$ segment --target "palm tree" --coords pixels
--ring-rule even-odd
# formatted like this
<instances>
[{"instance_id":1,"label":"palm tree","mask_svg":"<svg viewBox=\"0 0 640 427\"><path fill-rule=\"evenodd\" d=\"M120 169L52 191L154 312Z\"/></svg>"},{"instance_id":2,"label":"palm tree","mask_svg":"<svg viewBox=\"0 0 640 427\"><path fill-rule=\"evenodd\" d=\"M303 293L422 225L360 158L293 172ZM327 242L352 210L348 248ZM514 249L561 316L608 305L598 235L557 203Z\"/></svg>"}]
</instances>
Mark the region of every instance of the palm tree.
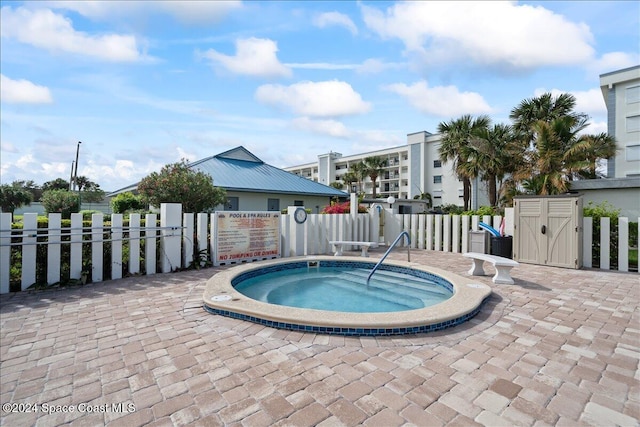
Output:
<instances>
[{"instance_id":1,"label":"palm tree","mask_svg":"<svg viewBox=\"0 0 640 427\"><path fill-rule=\"evenodd\" d=\"M595 176L596 159L612 157L615 153L615 139L605 134L593 135L580 135L588 125L588 118L586 114L574 112L575 98L570 94L562 94L555 98L547 93L537 98L522 101L520 105L512 110L511 115L517 135L511 147L513 159L522 163L513 174L514 180L537 194L559 194L568 191L570 181L582 175Z\"/></svg>"},{"instance_id":2,"label":"palm tree","mask_svg":"<svg viewBox=\"0 0 640 427\"><path fill-rule=\"evenodd\" d=\"M350 171L355 175L357 184L358 184L359 192L364 192L363 183L364 180L367 175L367 168L364 162L360 161L350 166Z\"/></svg>"},{"instance_id":3,"label":"palm tree","mask_svg":"<svg viewBox=\"0 0 640 427\"><path fill-rule=\"evenodd\" d=\"M372 197L376 199L376 181L379 175L383 173L384 169L387 165L387 159L377 156L365 157L364 162L367 169L367 173L371 180L373 184L373 188Z\"/></svg>"},{"instance_id":4,"label":"palm tree","mask_svg":"<svg viewBox=\"0 0 640 427\"><path fill-rule=\"evenodd\" d=\"M498 206L498 198L497 181L501 183L506 175L513 172L515 164L512 159L507 148L513 141L513 132L511 126L503 124L496 124L492 127L482 128L476 131L468 147L468 161L462 166L469 175L480 175L483 180L487 182L488 188L490 206Z\"/></svg>"},{"instance_id":5,"label":"palm tree","mask_svg":"<svg viewBox=\"0 0 640 427\"><path fill-rule=\"evenodd\" d=\"M596 167L599 159L607 159L613 157L616 152L616 143L615 138L605 133L601 133L594 135L582 135L571 149L570 155L574 160L576 166L583 166L577 172L577 176L583 179L593 179L597 178L596 173Z\"/></svg>"},{"instance_id":6,"label":"palm tree","mask_svg":"<svg viewBox=\"0 0 640 427\"><path fill-rule=\"evenodd\" d=\"M487 128L490 124L490 119L487 115L482 115L475 119L470 115L464 115L458 119L447 122L441 122L438 126L438 131L442 136L441 144L439 148L439 153L440 159L444 162L452 161L454 170L459 179L463 181L463 193L464 209L468 210L470 206L471 190L471 180L477 176L477 169L466 165L469 154L469 144L479 130Z\"/></svg>"},{"instance_id":7,"label":"palm tree","mask_svg":"<svg viewBox=\"0 0 640 427\"><path fill-rule=\"evenodd\" d=\"M353 191L351 187L353 182L357 182L358 180L357 176L352 172L347 172L343 174L341 178L343 182L348 185L347 186L348 192L349 192Z\"/></svg>"},{"instance_id":8,"label":"palm tree","mask_svg":"<svg viewBox=\"0 0 640 427\"><path fill-rule=\"evenodd\" d=\"M544 93L538 97L523 100L520 104L511 111L510 118L513 122L514 131L520 134L530 134L532 125L536 122L541 120L547 122L563 117L568 116L572 117L578 121L586 122L588 117L584 114L574 112L576 100L573 95L566 93L561 94L555 97L550 93Z\"/></svg>"}]
</instances>

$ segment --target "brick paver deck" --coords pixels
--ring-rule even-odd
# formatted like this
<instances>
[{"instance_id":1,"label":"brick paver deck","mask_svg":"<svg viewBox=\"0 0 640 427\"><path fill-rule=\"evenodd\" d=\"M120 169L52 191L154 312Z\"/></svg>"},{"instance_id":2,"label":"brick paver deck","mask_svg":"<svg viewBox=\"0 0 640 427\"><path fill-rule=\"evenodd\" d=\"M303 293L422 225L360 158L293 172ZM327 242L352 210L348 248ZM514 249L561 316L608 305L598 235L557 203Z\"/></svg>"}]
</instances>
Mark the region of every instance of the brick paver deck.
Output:
<instances>
[{"instance_id":1,"label":"brick paver deck","mask_svg":"<svg viewBox=\"0 0 640 427\"><path fill-rule=\"evenodd\" d=\"M340 337L285 331L209 314L200 307L204 284L217 270L213 269L131 278L74 288L4 295L0 299L0 424L9 426L118 425L356 426L439 425L466 426L559 425L638 426L640 415L640 282L638 274L550 268L523 264L512 271L515 285L494 285L489 276L472 279L490 285L495 292L475 319L457 327L425 335L379 338ZM470 262L459 254L412 251L412 261L445 268L465 277ZM390 258L404 259L401 250Z\"/></svg>"}]
</instances>

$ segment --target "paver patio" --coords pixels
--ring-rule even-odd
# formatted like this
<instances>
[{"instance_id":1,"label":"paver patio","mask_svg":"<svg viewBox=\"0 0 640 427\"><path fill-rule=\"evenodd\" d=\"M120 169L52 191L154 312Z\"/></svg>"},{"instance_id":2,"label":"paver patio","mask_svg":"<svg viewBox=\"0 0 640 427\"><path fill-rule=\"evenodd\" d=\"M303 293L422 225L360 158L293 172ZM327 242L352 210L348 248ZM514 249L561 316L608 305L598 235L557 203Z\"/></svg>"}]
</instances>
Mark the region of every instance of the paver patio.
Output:
<instances>
[{"instance_id":1,"label":"paver patio","mask_svg":"<svg viewBox=\"0 0 640 427\"><path fill-rule=\"evenodd\" d=\"M136 277L72 288L12 294L0 296L0 424L9 426L110 425L134 426L138 425L347 426L363 425L474 426L551 425L638 426L640 415L640 278L638 274L552 268L522 264L511 271L515 285L494 285L490 276L469 278L491 286L494 293L472 321L440 332L413 336L368 338L319 335L279 330L206 313L201 307L203 288L216 269ZM412 250L412 261L447 269L465 277L471 262L458 254ZM407 259L401 250L389 259ZM30 409L38 412L6 412ZM44 409L60 411L44 414Z\"/></svg>"}]
</instances>

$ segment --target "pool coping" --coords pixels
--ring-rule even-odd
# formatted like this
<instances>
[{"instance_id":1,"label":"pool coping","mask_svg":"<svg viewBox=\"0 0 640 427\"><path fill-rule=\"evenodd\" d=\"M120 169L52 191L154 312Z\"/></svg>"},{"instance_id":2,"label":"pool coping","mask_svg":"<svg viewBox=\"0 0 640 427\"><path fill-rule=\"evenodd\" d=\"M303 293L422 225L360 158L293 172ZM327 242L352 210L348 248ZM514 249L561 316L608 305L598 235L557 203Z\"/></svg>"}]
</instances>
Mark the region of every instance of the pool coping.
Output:
<instances>
[{"instance_id":1,"label":"pool coping","mask_svg":"<svg viewBox=\"0 0 640 427\"><path fill-rule=\"evenodd\" d=\"M464 322L477 314L482 304L491 294L491 288L484 284L441 269L416 263L397 261L389 261L384 264L414 269L438 275L453 285L453 297L436 305L420 309L385 313L354 313L338 312L273 305L252 299L235 290L231 283L236 276L257 269L295 262L336 261L375 263L377 261L361 257L303 256L262 261L237 265L216 274L208 280L203 295L203 309L215 314L236 318L276 328L310 332L345 335L392 335L427 332L444 329Z\"/></svg>"}]
</instances>

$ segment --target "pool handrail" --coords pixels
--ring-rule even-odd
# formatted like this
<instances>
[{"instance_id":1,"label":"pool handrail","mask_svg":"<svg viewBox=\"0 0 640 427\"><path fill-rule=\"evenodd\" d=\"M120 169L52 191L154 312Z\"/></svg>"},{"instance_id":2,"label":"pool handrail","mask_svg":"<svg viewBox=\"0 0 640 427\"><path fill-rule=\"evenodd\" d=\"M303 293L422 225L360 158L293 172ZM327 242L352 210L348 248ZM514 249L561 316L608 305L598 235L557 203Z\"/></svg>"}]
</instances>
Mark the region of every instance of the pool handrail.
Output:
<instances>
[{"instance_id":1,"label":"pool handrail","mask_svg":"<svg viewBox=\"0 0 640 427\"><path fill-rule=\"evenodd\" d=\"M410 237L408 231L402 231L397 237L387 250L383 256L373 268L369 274L367 278L367 282L366 283L368 287L371 277L374 273L379 267L391 251L404 235L406 237L407 243L407 262L410 262Z\"/></svg>"}]
</instances>

